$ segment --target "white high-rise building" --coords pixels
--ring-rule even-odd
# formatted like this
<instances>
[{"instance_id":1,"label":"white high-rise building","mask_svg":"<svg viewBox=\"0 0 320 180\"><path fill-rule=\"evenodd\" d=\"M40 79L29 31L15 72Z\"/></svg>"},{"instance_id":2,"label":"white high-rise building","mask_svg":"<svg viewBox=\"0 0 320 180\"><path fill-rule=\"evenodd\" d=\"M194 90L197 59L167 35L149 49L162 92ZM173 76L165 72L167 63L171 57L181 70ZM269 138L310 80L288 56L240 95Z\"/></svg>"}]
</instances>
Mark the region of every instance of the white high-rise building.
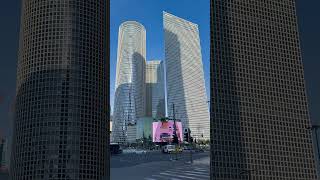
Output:
<instances>
[{"instance_id":1,"label":"white high-rise building","mask_svg":"<svg viewBox=\"0 0 320 180\"><path fill-rule=\"evenodd\" d=\"M129 143L135 143L137 138L137 125L135 124L129 124L127 127L127 135L126 142Z\"/></svg>"},{"instance_id":2,"label":"white high-rise building","mask_svg":"<svg viewBox=\"0 0 320 180\"><path fill-rule=\"evenodd\" d=\"M146 110L146 116L156 118L160 118L165 117L165 100L164 73L164 69L163 62L158 60L153 60L151 61L147 61L146 70L146 105L147 103Z\"/></svg>"},{"instance_id":3,"label":"white high-rise building","mask_svg":"<svg viewBox=\"0 0 320 180\"><path fill-rule=\"evenodd\" d=\"M169 117L173 117L173 103L175 107L175 117L181 120L184 128L190 128L191 132L191 136L197 139L210 139L210 123L208 103L205 86L202 58L199 34L198 25L173 15L165 12L163 12L164 24L165 55L167 94L167 109Z\"/></svg>"},{"instance_id":4,"label":"white high-rise building","mask_svg":"<svg viewBox=\"0 0 320 180\"><path fill-rule=\"evenodd\" d=\"M146 92L145 82L146 49L146 31L143 25L134 21L129 21L122 23L119 29L118 41L117 64L116 74L115 97L113 119L113 127L112 138L114 142L123 143L127 142L127 130L128 124L134 124L139 117L143 117L145 114L145 90Z\"/></svg>"}]
</instances>

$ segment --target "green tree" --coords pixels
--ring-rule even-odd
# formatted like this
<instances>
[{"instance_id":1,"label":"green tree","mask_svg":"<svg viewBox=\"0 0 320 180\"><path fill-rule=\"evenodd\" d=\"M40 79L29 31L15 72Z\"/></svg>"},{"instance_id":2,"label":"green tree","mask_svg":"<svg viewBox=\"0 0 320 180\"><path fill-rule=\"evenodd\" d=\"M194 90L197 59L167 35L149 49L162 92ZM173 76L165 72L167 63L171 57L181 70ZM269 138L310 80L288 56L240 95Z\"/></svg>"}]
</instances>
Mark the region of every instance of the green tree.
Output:
<instances>
[{"instance_id":1,"label":"green tree","mask_svg":"<svg viewBox=\"0 0 320 180\"><path fill-rule=\"evenodd\" d=\"M160 118L161 123L162 122L166 122L167 120L167 118L163 117L164 118Z\"/></svg>"}]
</instances>

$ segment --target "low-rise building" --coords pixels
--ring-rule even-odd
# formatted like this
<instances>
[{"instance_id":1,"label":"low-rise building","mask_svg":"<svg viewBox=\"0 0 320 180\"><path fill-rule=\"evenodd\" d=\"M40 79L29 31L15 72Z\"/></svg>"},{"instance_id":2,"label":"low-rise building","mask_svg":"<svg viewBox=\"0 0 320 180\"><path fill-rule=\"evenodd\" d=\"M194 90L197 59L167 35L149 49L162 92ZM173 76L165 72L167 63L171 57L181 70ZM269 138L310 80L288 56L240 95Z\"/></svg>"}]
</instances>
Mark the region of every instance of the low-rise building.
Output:
<instances>
[{"instance_id":1,"label":"low-rise building","mask_svg":"<svg viewBox=\"0 0 320 180\"><path fill-rule=\"evenodd\" d=\"M135 124L128 124L127 129L127 142L130 143L135 143L137 138L137 125Z\"/></svg>"},{"instance_id":2,"label":"low-rise building","mask_svg":"<svg viewBox=\"0 0 320 180\"><path fill-rule=\"evenodd\" d=\"M152 124L154 120L152 117L140 117L142 118L138 118L137 123L137 139L147 138L151 137L152 139Z\"/></svg>"}]
</instances>

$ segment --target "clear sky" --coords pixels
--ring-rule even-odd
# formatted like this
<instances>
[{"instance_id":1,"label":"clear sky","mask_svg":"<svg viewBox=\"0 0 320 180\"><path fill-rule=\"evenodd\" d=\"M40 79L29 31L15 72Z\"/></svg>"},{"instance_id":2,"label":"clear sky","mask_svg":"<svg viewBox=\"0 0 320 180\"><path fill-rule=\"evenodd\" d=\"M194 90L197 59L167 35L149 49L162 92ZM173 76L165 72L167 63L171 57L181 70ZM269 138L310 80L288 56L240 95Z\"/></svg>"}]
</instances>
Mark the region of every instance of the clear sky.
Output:
<instances>
[{"instance_id":1,"label":"clear sky","mask_svg":"<svg viewBox=\"0 0 320 180\"><path fill-rule=\"evenodd\" d=\"M112 109L113 109L114 97L114 92L117 55L118 32L120 24L126 21L131 20L137 21L145 27L147 36L147 43L146 52L147 60L164 60L164 46L163 23L162 11L165 11L172 14L197 24L200 32L200 41L202 49L202 54L207 94L209 99L210 71L210 28L210 13L209 0L131 0L110 0L110 7L111 12L110 23L110 78L111 82L110 87L110 97Z\"/></svg>"}]
</instances>

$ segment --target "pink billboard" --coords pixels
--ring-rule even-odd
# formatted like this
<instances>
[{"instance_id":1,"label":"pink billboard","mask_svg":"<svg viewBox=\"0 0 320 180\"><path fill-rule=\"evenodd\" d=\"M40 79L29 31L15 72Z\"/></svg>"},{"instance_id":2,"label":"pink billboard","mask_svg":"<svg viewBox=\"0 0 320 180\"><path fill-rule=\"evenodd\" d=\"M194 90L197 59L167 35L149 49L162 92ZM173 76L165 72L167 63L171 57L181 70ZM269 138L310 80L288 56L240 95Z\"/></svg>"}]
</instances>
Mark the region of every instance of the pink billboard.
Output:
<instances>
[{"instance_id":1,"label":"pink billboard","mask_svg":"<svg viewBox=\"0 0 320 180\"><path fill-rule=\"evenodd\" d=\"M153 137L153 142L170 142L173 140L174 128L174 122L172 121L167 121L165 122L153 122L153 128L152 135L153 133L152 139ZM183 134L182 123L180 122L176 122L176 133L178 137L179 142L182 142L183 138Z\"/></svg>"}]
</instances>

